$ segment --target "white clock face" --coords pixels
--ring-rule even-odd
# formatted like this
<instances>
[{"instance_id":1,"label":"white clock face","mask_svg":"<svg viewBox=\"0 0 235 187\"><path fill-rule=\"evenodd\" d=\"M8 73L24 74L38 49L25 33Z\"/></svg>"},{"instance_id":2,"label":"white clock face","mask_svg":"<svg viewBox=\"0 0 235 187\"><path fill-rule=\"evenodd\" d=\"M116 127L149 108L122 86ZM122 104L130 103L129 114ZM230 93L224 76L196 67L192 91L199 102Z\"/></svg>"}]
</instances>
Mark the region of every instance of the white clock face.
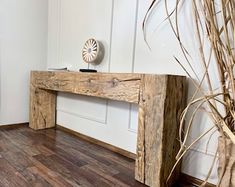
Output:
<instances>
[{"instance_id":1,"label":"white clock face","mask_svg":"<svg viewBox=\"0 0 235 187\"><path fill-rule=\"evenodd\" d=\"M94 39L90 39L86 41L82 50L82 57L85 62L90 63L94 63L98 60L99 54L100 52L101 54L99 42Z\"/></svg>"}]
</instances>

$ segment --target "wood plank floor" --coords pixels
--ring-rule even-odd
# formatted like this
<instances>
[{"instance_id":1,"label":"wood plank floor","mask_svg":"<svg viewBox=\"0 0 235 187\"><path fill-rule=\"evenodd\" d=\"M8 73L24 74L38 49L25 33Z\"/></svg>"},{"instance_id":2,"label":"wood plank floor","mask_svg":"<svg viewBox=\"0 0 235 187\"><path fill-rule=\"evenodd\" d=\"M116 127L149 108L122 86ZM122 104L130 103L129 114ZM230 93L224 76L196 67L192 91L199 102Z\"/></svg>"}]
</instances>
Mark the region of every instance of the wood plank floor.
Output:
<instances>
[{"instance_id":1,"label":"wood plank floor","mask_svg":"<svg viewBox=\"0 0 235 187\"><path fill-rule=\"evenodd\" d=\"M80 186L91 187L95 186L100 187L121 186L131 186L140 187L144 185L134 180L134 161L118 154L112 152L99 146L89 143L62 131L53 129L38 131L34 131L25 126L24 127L4 129L0 129L0 187L25 187L30 186L43 187L56 186L54 187L64 186L68 187L73 186Z\"/></svg>"},{"instance_id":2,"label":"wood plank floor","mask_svg":"<svg viewBox=\"0 0 235 187\"><path fill-rule=\"evenodd\" d=\"M9 128L0 129L0 187L68 187L76 186L91 187L110 187L114 186L121 187L126 187L130 186L137 187L142 187L146 186L134 180L134 160L125 157L94 144L85 141L63 131L53 129L37 131L32 130L26 126L20 126L16 128L9 127ZM192 186L180 184L175 186L180 187Z\"/></svg>"}]
</instances>

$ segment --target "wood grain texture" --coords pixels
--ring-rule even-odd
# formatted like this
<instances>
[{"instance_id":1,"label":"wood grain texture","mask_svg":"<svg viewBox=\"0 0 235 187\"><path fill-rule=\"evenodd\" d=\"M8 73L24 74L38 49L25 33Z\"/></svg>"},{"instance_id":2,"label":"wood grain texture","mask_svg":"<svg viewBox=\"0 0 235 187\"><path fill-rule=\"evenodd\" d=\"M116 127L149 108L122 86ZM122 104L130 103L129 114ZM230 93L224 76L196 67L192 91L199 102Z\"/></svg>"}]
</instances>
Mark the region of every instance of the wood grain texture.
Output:
<instances>
[{"instance_id":1,"label":"wood grain texture","mask_svg":"<svg viewBox=\"0 0 235 187\"><path fill-rule=\"evenodd\" d=\"M79 186L79 184L83 186L91 186L100 183L100 178L109 182L108 186L136 186L146 186L134 180L134 160L126 158L113 152L74 136L63 129L48 129L44 131L34 131L28 128L28 125L24 124L14 124L10 126L2 126L0 129L0 167L2 172L0 172L0 186L8 187L29 186L40 186L45 187L67 183L68 186ZM203 181L194 177L181 173L179 179L176 184L171 185L175 187L197 187L201 185ZM38 154L33 154L23 149L27 146L30 150ZM204 186L207 187L215 187L215 185L209 183ZM110 168L112 168L108 174L106 174L104 169L106 165L106 171ZM55 177L53 176L58 176L61 178Z\"/></svg>"},{"instance_id":2,"label":"wood grain texture","mask_svg":"<svg viewBox=\"0 0 235 187\"><path fill-rule=\"evenodd\" d=\"M187 99L187 91L186 78L184 77L180 77L168 76L166 93L171 93L166 95L166 100L164 108L164 113L163 136L163 141L162 139L163 147L162 154L163 154L162 158L163 158L162 162L165 163L163 169L161 179L163 179L163 181L166 181L168 177L170 172L176 161L175 159L177 154L180 147L179 140L178 142L179 137L178 136L179 132L180 116L186 106ZM170 186L175 183L175 182L179 176L180 171L181 167L181 164L179 164L172 176L168 182L169 187Z\"/></svg>"},{"instance_id":3,"label":"wood grain texture","mask_svg":"<svg viewBox=\"0 0 235 187\"><path fill-rule=\"evenodd\" d=\"M56 98L56 92L51 90L46 90L38 88L34 83L34 75L32 72L31 76L30 91L30 106L29 125L30 127L36 130L41 129L50 128L55 126Z\"/></svg>"},{"instance_id":4,"label":"wood grain texture","mask_svg":"<svg viewBox=\"0 0 235 187\"><path fill-rule=\"evenodd\" d=\"M134 160L130 159L94 144L87 142L59 129L48 129L41 131L35 131L25 126L14 128L0 129L0 187L71 187L69 186L77 187L81 186L84 187L111 187L115 186L122 187L127 187L131 186L136 187L146 187L134 179ZM28 151L24 151L26 147L28 147Z\"/></svg>"},{"instance_id":5,"label":"wood grain texture","mask_svg":"<svg viewBox=\"0 0 235 187\"><path fill-rule=\"evenodd\" d=\"M74 136L63 129L48 129L44 131L33 131L26 125L14 124L10 126L3 126L0 129L0 167L2 172L0 172L0 186L6 187L33 186L49 187L54 186L60 186L67 183L68 186L91 186L97 184L101 184L101 181L106 181L105 186L120 186L124 187L131 186L146 186L134 180L134 161L101 147ZM203 181L183 173L181 173L178 182L171 187L197 187L201 185ZM217 186L209 183L204 187L214 187ZM29 147L30 152L25 152L25 147ZM80 153L84 153L81 158ZM106 173L110 169L111 172Z\"/></svg>"},{"instance_id":6,"label":"wood grain texture","mask_svg":"<svg viewBox=\"0 0 235 187\"><path fill-rule=\"evenodd\" d=\"M166 180L175 161L174 159L179 147L177 140L179 117L185 105L186 98L185 91L185 87L186 81L185 77L168 75L134 74L122 73L124 74L110 73L88 73L66 72L53 72L31 71L30 102L30 127L34 129L41 129L55 127L55 112L56 92L59 91L116 100L139 104L138 130L135 175L136 180L153 187L166 187ZM177 169L169 184L173 183L179 174Z\"/></svg>"},{"instance_id":7,"label":"wood grain texture","mask_svg":"<svg viewBox=\"0 0 235 187\"><path fill-rule=\"evenodd\" d=\"M31 72L31 83L36 87L42 89L73 93L82 95L91 96L114 100L124 101L132 103L138 103L139 99L140 74L136 74L124 73L120 74L116 73L91 73L69 72L52 72L36 71Z\"/></svg>"},{"instance_id":8,"label":"wood grain texture","mask_svg":"<svg viewBox=\"0 0 235 187\"><path fill-rule=\"evenodd\" d=\"M150 186L157 187L166 187L166 180L175 161L175 157L179 147L177 140L179 120L179 116L185 105L185 83L186 81L184 77L170 76L143 75L143 79L142 83L140 96L139 119L138 129L137 150L136 169L135 178L140 181ZM175 175L169 183L173 183L180 170L176 170Z\"/></svg>"},{"instance_id":9,"label":"wood grain texture","mask_svg":"<svg viewBox=\"0 0 235 187\"><path fill-rule=\"evenodd\" d=\"M141 80L141 84L142 86L140 90L140 96L138 116L138 129L137 144L136 153L135 172L135 179L143 183L145 182L145 105L143 97L143 93L144 87L143 88L144 82L144 76L142 76Z\"/></svg>"}]
</instances>

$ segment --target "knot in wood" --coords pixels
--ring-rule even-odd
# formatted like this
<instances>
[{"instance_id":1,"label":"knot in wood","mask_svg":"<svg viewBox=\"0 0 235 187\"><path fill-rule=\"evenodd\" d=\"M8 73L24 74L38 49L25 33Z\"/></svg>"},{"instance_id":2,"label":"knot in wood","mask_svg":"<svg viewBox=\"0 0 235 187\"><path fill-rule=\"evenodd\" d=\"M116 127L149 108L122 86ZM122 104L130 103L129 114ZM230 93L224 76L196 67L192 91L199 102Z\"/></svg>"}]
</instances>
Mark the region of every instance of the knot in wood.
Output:
<instances>
[{"instance_id":1,"label":"knot in wood","mask_svg":"<svg viewBox=\"0 0 235 187\"><path fill-rule=\"evenodd\" d=\"M92 79L90 77L88 80L88 83L91 83L92 81Z\"/></svg>"},{"instance_id":2,"label":"knot in wood","mask_svg":"<svg viewBox=\"0 0 235 187\"><path fill-rule=\"evenodd\" d=\"M112 82L114 87L115 86L118 84L119 80L115 78L114 77Z\"/></svg>"}]
</instances>

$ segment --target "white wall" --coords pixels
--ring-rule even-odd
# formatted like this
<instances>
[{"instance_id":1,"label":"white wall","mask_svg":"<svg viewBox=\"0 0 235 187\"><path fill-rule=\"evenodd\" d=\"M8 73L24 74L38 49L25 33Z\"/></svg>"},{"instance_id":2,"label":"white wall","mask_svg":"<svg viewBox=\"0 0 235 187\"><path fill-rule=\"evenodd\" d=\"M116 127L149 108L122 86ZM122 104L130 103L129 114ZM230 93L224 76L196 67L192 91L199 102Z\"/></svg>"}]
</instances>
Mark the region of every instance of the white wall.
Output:
<instances>
[{"instance_id":1,"label":"white wall","mask_svg":"<svg viewBox=\"0 0 235 187\"><path fill-rule=\"evenodd\" d=\"M70 64L75 71L81 68L86 68L88 65L82 62L81 51L83 45L88 38L93 37L102 41L105 47L106 54L102 63L96 67L99 71L110 72L131 72L132 68L135 26L136 13L135 4L133 9L128 8L133 5L133 1L117 1L103 0L95 2L91 0L63 0L59 1L55 0L49 0L49 30L48 67ZM136 141L136 113L132 115L129 111L130 105L126 103L110 101L88 97L74 96L65 94L61 94L58 98L57 111L57 123L87 135L130 151L135 153ZM124 19L128 16L129 19Z\"/></svg>"},{"instance_id":2,"label":"white wall","mask_svg":"<svg viewBox=\"0 0 235 187\"><path fill-rule=\"evenodd\" d=\"M0 0L0 73L0 125L26 122L28 121L29 91L29 74L32 69L46 69L47 51L47 12L48 0Z\"/></svg>"},{"instance_id":3,"label":"white wall","mask_svg":"<svg viewBox=\"0 0 235 187\"><path fill-rule=\"evenodd\" d=\"M48 67L54 67L68 65L74 70L88 67L82 61L81 54L81 50L84 43L88 38L93 37L103 42L105 47L106 54L102 64L92 67L99 71L104 72L137 72L167 74L185 74L181 67L174 61L173 54L182 60L182 56L175 38L172 34L169 26L164 21L156 32L156 23L161 23L164 18L164 11L157 11L152 15L148 24L147 37L152 50L149 50L143 38L142 25L143 18L152 0L101 0L97 1L87 0L49 0L48 33ZM108 101L102 99L66 94L59 94L57 106L57 123L71 129L135 153L136 146L137 112L137 106L120 102ZM194 146L184 160L182 171L199 178L204 179L207 173L215 153L216 141L216 136L213 136L207 147L205 143L201 143ZM191 53L197 57L195 44L193 35L186 29L192 26L190 14L190 9L182 10L183 20L179 20L184 23L183 34ZM210 123L207 117L201 115L191 136L192 140L200 133L207 129ZM215 183L217 179L215 168L211 176L210 181ZM189 96L192 94L192 89L190 88Z\"/></svg>"}]
</instances>

